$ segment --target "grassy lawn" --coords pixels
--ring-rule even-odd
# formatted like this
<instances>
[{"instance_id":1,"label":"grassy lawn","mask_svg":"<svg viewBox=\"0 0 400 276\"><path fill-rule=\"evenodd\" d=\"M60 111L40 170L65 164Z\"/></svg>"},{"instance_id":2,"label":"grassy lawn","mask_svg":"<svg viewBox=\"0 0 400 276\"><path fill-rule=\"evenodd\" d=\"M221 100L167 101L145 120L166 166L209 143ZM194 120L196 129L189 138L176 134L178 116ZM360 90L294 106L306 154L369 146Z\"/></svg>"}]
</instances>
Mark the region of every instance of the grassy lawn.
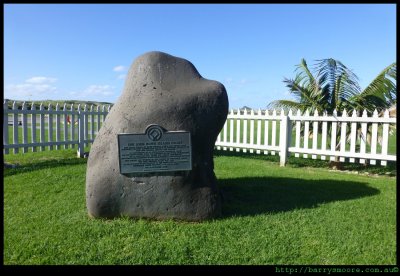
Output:
<instances>
[{"instance_id":1,"label":"grassy lawn","mask_svg":"<svg viewBox=\"0 0 400 276\"><path fill-rule=\"evenodd\" d=\"M289 166L281 168L271 156L216 153L215 158L215 172L224 195L223 216L217 219L199 223L121 218L110 220L88 219L85 203L85 187L86 159L76 159L76 150L65 150L5 155L5 162L21 164L17 168L4 170L4 264L263 264L278 265L282 264L373 265L396 264L396 181L395 177L343 173L330 171L322 161L297 159L301 163L289 162ZM380 166L376 166L380 170L386 170Z\"/></svg>"}]
</instances>

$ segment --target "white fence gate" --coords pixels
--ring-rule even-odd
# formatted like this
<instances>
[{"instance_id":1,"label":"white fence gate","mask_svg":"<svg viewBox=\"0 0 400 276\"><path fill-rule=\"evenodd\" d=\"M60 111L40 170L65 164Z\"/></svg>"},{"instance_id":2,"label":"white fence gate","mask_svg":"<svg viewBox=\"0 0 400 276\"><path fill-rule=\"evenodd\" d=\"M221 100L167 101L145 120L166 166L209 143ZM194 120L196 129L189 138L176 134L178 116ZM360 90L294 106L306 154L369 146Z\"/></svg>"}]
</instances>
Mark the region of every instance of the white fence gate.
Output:
<instances>
[{"instance_id":1,"label":"white fence gate","mask_svg":"<svg viewBox=\"0 0 400 276\"><path fill-rule=\"evenodd\" d=\"M87 105L85 104L82 111L81 105L78 105L76 109L73 104L69 108L64 104L62 110L57 102L54 110L50 104L46 110L42 103L37 111L33 103L30 110L24 102L21 110L18 109L16 102L13 102L12 110L8 108L7 101L5 101L3 107L4 111L3 132L3 153L7 155L12 148L14 153L18 153L20 147L25 154L30 147L34 153L37 151L37 146L43 152L47 146L51 151L54 145L56 149L72 147L78 146L78 157L84 157L84 146L92 143L111 107L106 108L103 104L100 111L98 105L95 111L92 104L89 110ZM12 144L8 126L11 125L12 131ZM11 120L9 123L9 115L11 115ZM22 144L20 141L20 136L22 139Z\"/></svg>"},{"instance_id":2,"label":"white fence gate","mask_svg":"<svg viewBox=\"0 0 400 276\"><path fill-rule=\"evenodd\" d=\"M389 124L396 124L396 118L389 117L389 110L385 111L382 117L375 111L372 117L368 117L365 110L360 118L355 111L349 117L345 110L340 117L335 111L332 117L325 113L321 116L316 112L311 116L308 111L301 115L300 111L295 114L290 110L287 115L282 109L277 115L277 111L260 110L256 112L252 110L234 111L232 108L222 130L218 136L215 144L217 149L226 150L247 151L268 154L269 152L273 155L279 153L281 167L286 164L289 154L294 153L296 157L308 158L308 154L315 160L319 155L322 160L330 159L345 162L347 158L352 162L365 163L367 159L372 164L376 164L376 160L380 160L381 165L386 165L388 161L396 161L396 155L388 154L389 136ZM291 132L294 126L295 132ZM294 134L295 140L291 139Z\"/></svg>"}]
</instances>

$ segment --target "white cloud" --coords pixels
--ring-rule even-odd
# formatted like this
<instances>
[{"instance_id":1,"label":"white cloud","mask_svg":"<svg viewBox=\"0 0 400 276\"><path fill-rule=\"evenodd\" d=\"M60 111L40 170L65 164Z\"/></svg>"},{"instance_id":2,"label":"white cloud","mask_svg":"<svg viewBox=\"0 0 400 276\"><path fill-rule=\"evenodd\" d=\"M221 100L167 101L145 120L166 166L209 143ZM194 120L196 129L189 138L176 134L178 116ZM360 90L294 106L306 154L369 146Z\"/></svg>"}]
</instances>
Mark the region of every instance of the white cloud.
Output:
<instances>
[{"instance_id":1,"label":"white cloud","mask_svg":"<svg viewBox=\"0 0 400 276\"><path fill-rule=\"evenodd\" d=\"M95 95L104 96L108 96L114 94L114 87L109 85L91 85L83 91L83 95L86 96L97 96Z\"/></svg>"},{"instance_id":2,"label":"white cloud","mask_svg":"<svg viewBox=\"0 0 400 276\"><path fill-rule=\"evenodd\" d=\"M113 101L112 98L114 98L115 94L115 87L110 85L91 85L82 91L71 91L67 94L72 98L78 100L86 100L105 101Z\"/></svg>"},{"instance_id":3,"label":"white cloud","mask_svg":"<svg viewBox=\"0 0 400 276\"><path fill-rule=\"evenodd\" d=\"M58 93L58 89L54 84L57 80L56 78L42 77L33 77L26 80L22 83L18 84L10 84L5 86L5 97L13 99L29 100L40 99L44 98L49 99L54 95Z\"/></svg>"},{"instance_id":4,"label":"white cloud","mask_svg":"<svg viewBox=\"0 0 400 276\"><path fill-rule=\"evenodd\" d=\"M233 82L233 78L231 77L229 77L225 79L225 82L229 84L231 84Z\"/></svg>"},{"instance_id":5,"label":"white cloud","mask_svg":"<svg viewBox=\"0 0 400 276\"><path fill-rule=\"evenodd\" d=\"M120 66L115 66L113 69L113 71L117 72L121 72L126 71L126 67L122 65L118 65Z\"/></svg>"},{"instance_id":6,"label":"white cloud","mask_svg":"<svg viewBox=\"0 0 400 276\"><path fill-rule=\"evenodd\" d=\"M243 87L243 85L246 85L257 82L253 79L251 80L247 78L239 78L241 79L231 77L227 77L226 79L225 77L225 83L226 85L230 85L236 87Z\"/></svg>"},{"instance_id":7,"label":"white cloud","mask_svg":"<svg viewBox=\"0 0 400 276\"><path fill-rule=\"evenodd\" d=\"M57 80L56 78L44 77L38 76L40 77L33 77L25 81L26 83L37 84L51 83L55 83Z\"/></svg>"},{"instance_id":8,"label":"white cloud","mask_svg":"<svg viewBox=\"0 0 400 276\"><path fill-rule=\"evenodd\" d=\"M24 82L15 84L5 84L4 89L4 96L6 99L23 100L33 100L33 101L49 99L58 100L62 98L70 99L83 100L113 101L115 96L115 87L110 85L104 84L101 85L95 84L89 86L84 89L76 89L69 91L64 91L55 86L58 79L54 78L39 76L41 77L36 76L25 80Z\"/></svg>"},{"instance_id":9,"label":"white cloud","mask_svg":"<svg viewBox=\"0 0 400 276\"><path fill-rule=\"evenodd\" d=\"M82 99L94 99L97 97L101 97L113 95L115 93L114 88L114 86L108 85L104 85L92 84L82 91L73 91L69 92L69 95L73 96L77 96Z\"/></svg>"},{"instance_id":10,"label":"white cloud","mask_svg":"<svg viewBox=\"0 0 400 276\"><path fill-rule=\"evenodd\" d=\"M85 89L81 91L72 91L68 93L70 97L74 99L74 100L78 100L101 101L110 101L110 99L114 97L111 96L115 96L115 90L114 92L115 87L110 85L102 85L94 84L89 86Z\"/></svg>"}]
</instances>

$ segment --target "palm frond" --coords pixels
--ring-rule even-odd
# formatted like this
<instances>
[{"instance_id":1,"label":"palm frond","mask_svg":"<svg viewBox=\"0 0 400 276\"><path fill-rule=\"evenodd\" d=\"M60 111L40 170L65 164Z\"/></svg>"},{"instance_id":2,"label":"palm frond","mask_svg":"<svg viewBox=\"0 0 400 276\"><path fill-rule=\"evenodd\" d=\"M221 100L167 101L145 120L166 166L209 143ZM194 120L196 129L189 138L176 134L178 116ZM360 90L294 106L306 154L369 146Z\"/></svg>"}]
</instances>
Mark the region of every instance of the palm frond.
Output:
<instances>
[{"instance_id":1,"label":"palm frond","mask_svg":"<svg viewBox=\"0 0 400 276\"><path fill-rule=\"evenodd\" d=\"M286 85L290 90L290 92L294 94L301 99L300 100L299 102L307 105L314 108L318 109L318 111L322 112L324 108L316 99L312 97L311 92L307 88L302 86L300 83L296 82L296 80L285 79L284 82L288 84Z\"/></svg>"},{"instance_id":2,"label":"palm frond","mask_svg":"<svg viewBox=\"0 0 400 276\"><path fill-rule=\"evenodd\" d=\"M301 84L304 86L313 94L318 93L319 87L318 83L316 79L310 71L308 67L305 59L304 58L300 61L302 62L298 65L296 70L300 70L300 72L298 75L304 82Z\"/></svg>"},{"instance_id":3,"label":"palm frond","mask_svg":"<svg viewBox=\"0 0 400 276\"><path fill-rule=\"evenodd\" d=\"M289 100L278 100L271 102L268 106L268 108L272 108L279 109L283 108L286 109L293 109L291 110L296 111L298 110L302 111L308 108L309 106L305 104Z\"/></svg>"},{"instance_id":4,"label":"palm frond","mask_svg":"<svg viewBox=\"0 0 400 276\"><path fill-rule=\"evenodd\" d=\"M299 81L296 79L286 79L286 77L283 81L285 84L286 82L286 87L290 89L289 90L290 94L294 97L297 102L301 102L304 100L302 100L303 98L300 92L295 89L293 84Z\"/></svg>"},{"instance_id":5,"label":"palm frond","mask_svg":"<svg viewBox=\"0 0 400 276\"><path fill-rule=\"evenodd\" d=\"M320 81L320 85L324 87L323 91L329 94L328 101L338 110L342 101L345 101L349 98L360 93L360 88L358 84L358 77L349 69L345 65L339 61L330 58L326 59L318 60L315 68L318 73L318 77Z\"/></svg>"},{"instance_id":6,"label":"palm frond","mask_svg":"<svg viewBox=\"0 0 400 276\"><path fill-rule=\"evenodd\" d=\"M381 111L388 108L396 102L396 76L397 70L396 61L385 68L358 96L355 96L353 100L358 102L359 104L367 107L368 111L372 112L375 108L379 111Z\"/></svg>"}]
</instances>

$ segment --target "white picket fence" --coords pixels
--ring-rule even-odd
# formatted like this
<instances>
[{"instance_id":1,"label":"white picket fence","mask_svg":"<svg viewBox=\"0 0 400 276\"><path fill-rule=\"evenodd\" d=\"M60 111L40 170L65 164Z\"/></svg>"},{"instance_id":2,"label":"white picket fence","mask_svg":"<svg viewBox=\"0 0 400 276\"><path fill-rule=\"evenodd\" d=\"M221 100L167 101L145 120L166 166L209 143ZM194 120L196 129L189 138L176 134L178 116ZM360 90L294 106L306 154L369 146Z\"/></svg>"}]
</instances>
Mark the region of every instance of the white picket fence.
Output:
<instances>
[{"instance_id":1,"label":"white picket fence","mask_svg":"<svg viewBox=\"0 0 400 276\"><path fill-rule=\"evenodd\" d=\"M344 110L342 116L329 116L325 113L320 116L317 112L310 116L308 111L304 114L280 111L258 110L231 110L224 126L217 138L215 145L218 150L232 150L261 154L280 154L280 163L283 167L287 162L289 155L293 154L298 157L317 159L318 155L322 160L338 160L342 162L355 162L375 164L378 159L381 165L386 165L388 161L396 161L396 155L388 154L389 136L389 124L396 124L396 118L390 117L387 109L381 117L376 111L370 118L365 111L359 117L355 111L349 117ZM73 147L77 146L78 156L83 157L84 153L84 147L92 143L111 107L102 106L101 111L98 105L95 111L92 104L89 109L87 105L67 108L65 103L62 108L57 104L54 110L50 104L46 111L42 103L37 111L32 103L31 109L24 103L19 111L15 102L10 110L4 101L3 144L3 153L8 155L11 149L18 154L20 147L25 154L29 148L34 152L39 148L42 152L47 146L49 150L56 149ZM366 143L367 129L371 134L371 144ZM19 130L22 135L22 143L19 143ZM329 141L336 141L339 137L339 146ZM9 125L11 125L12 139L9 132ZM312 135L304 137L304 133L309 133ZM37 138L36 128L40 130ZM300 132L303 127L305 132ZM49 133L44 133L47 128ZM332 130L329 135L328 129Z\"/></svg>"},{"instance_id":2,"label":"white picket fence","mask_svg":"<svg viewBox=\"0 0 400 276\"><path fill-rule=\"evenodd\" d=\"M92 143L111 107L102 106L100 110L98 105L94 111L92 104L89 110L86 104L82 108L79 104L75 110L73 103L68 109L65 103L62 109L57 102L54 110L50 103L46 111L42 103L37 111L33 103L30 110L24 102L21 110L18 109L16 102L13 102L12 109L8 108L7 101L5 101L3 107L4 114L3 129L3 150L4 154L8 154L12 148L14 153L18 153L20 147L24 153L28 152L29 147L35 153L38 147L42 152L47 148L52 151L54 145L56 149L73 147L74 149L77 144L77 152L79 157L84 157L84 147ZM10 141L9 125L11 125L12 131L12 144ZM20 133L18 132L22 132L22 143L19 143ZM39 129L39 135L37 135L37 129ZM46 134L46 128L48 131L47 136ZM10 115L11 121L8 120Z\"/></svg>"},{"instance_id":3,"label":"white picket fence","mask_svg":"<svg viewBox=\"0 0 400 276\"><path fill-rule=\"evenodd\" d=\"M287 115L282 109L279 113L275 110L271 111L237 110L232 109L229 113L224 126L218 137L215 145L218 150L247 151L275 155L277 152L280 156L280 165L284 166L287 162L289 155L293 153L298 157L308 158L309 154L315 160L319 155L322 160L328 159L335 161L338 157L340 162L356 162L365 163L368 159L370 164L375 164L378 159L381 165L387 165L387 161L396 161L396 155L388 154L389 136L389 124L396 124L396 118L389 117L389 110L385 111L382 117L375 111L372 117L368 117L365 110L360 118L355 111L349 117L345 110L340 117L335 111L332 117L325 113L321 116L316 112L311 116L308 111L303 114L299 111L295 114L290 110ZM371 133L371 144L366 143L367 132L369 128ZM337 137L341 141L337 149ZM328 138L329 126L332 130ZM304 133L310 133L308 137L304 137ZM305 132L300 132L303 126ZM295 133L291 134L294 126ZM322 133L318 133L321 126ZM349 126L350 134L346 130ZM294 140L291 139L294 134Z\"/></svg>"}]
</instances>

